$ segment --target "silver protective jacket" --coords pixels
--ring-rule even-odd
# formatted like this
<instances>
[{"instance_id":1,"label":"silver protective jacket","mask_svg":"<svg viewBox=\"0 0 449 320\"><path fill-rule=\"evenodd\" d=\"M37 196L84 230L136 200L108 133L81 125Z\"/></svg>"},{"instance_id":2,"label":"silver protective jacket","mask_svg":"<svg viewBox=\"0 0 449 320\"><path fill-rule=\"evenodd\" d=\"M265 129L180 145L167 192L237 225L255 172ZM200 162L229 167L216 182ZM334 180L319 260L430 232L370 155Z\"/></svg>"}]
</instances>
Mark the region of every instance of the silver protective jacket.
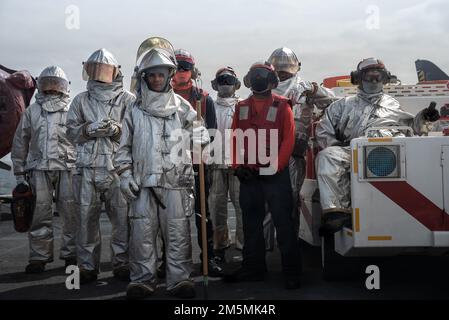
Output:
<instances>
[{"instance_id":1,"label":"silver protective jacket","mask_svg":"<svg viewBox=\"0 0 449 320\"><path fill-rule=\"evenodd\" d=\"M113 162L113 157L119 146L120 136L114 137L101 137L99 138L89 137L86 132L87 126L92 123L108 118L120 123L122 122L126 109L131 107L135 99L134 95L123 89L121 76L112 83L108 83L88 82L88 90L77 95L72 101L67 118L67 135L76 146L77 154L76 166L78 167L114 169Z\"/></svg>"},{"instance_id":2,"label":"silver protective jacket","mask_svg":"<svg viewBox=\"0 0 449 320\"><path fill-rule=\"evenodd\" d=\"M279 83L278 87L272 91L275 93L289 98L291 94L295 92L300 94L303 93L310 88L314 88L317 90L313 95L305 96L301 99L300 103L293 106L293 110L295 125L295 148L293 155L301 156L307 147L308 143L310 128L312 124L312 119L314 107L316 107L320 110L324 110L326 108L333 102L337 100L335 94L330 90L324 87L315 85L308 81L301 79L298 73L295 76Z\"/></svg>"},{"instance_id":3,"label":"silver protective jacket","mask_svg":"<svg viewBox=\"0 0 449 320\"><path fill-rule=\"evenodd\" d=\"M74 167L76 158L75 148L67 138L66 133L66 119L69 108L66 102L62 108L52 112L47 111L38 103L34 103L25 110L19 123L14 137L11 155L15 174L22 173L33 169L38 170L67 170Z\"/></svg>"},{"instance_id":4,"label":"silver protective jacket","mask_svg":"<svg viewBox=\"0 0 449 320\"><path fill-rule=\"evenodd\" d=\"M162 187L170 189L188 188L193 185L193 172L190 153L183 149L185 161L172 161L170 154L175 146L179 146L180 142L170 138L171 133L182 130L191 133L193 126L193 122L196 118L196 113L187 100L178 95L171 89L165 93L158 93L146 89L146 84L142 82L143 98L139 97L133 107L128 109L123 122L122 137L115 161L115 165L120 173L130 168L139 187Z\"/></svg>"},{"instance_id":5,"label":"silver protective jacket","mask_svg":"<svg viewBox=\"0 0 449 320\"><path fill-rule=\"evenodd\" d=\"M320 147L325 148L329 146L348 146L351 140L358 137L364 136L367 129L374 127L399 126L410 126L418 135L423 122L422 111L416 117L402 109L398 101L386 94L368 95L360 91L357 95L343 98L333 103L325 112L324 118L320 121L316 129L316 136ZM394 136L401 133L396 130L381 130L373 133L373 136Z\"/></svg>"}]
</instances>

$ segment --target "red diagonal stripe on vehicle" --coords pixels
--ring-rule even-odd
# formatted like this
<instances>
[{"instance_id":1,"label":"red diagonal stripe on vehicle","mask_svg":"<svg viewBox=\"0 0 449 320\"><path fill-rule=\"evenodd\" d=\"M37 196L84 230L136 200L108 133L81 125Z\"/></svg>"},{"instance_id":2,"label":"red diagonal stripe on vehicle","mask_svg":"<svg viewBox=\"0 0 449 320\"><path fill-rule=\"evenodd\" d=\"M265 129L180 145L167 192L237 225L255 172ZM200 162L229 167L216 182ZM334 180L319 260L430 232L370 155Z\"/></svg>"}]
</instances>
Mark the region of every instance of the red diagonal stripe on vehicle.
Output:
<instances>
[{"instance_id":1,"label":"red diagonal stripe on vehicle","mask_svg":"<svg viewBox=\"0 0 449 320\"><path fill-rule=\"evenodd\" d=\"M370 182L374 187L384 194L412 216L426 227L432 231L449 231L449 218L445 211L437 206L431 201L405 181L390 181L388 182Z\"/></svg>"}]
</instances>

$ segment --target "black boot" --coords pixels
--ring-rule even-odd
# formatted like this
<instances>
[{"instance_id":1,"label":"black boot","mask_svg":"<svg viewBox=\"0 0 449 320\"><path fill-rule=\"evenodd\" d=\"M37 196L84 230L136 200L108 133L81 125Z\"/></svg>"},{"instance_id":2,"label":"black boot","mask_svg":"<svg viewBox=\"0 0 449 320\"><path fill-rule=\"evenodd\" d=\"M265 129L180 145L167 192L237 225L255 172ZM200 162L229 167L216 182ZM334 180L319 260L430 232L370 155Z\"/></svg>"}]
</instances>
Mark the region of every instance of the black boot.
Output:
<instances>
[{"instance_id":1,"label":"black boot","mask_svg":"<svg viewBox=\"0 0 449 320\"><path fill-rule=\"evenodd\" d=\"M225 282L231 283L236 282L246 282L263 281L264 279L264 272L260 271L252 271L242 268L241 268L236 271L232 273L226 274L224 275L223 280Z\"/></svg>"},{"instance_id":2,"label":"black boot","mask_svg":"<svg viewBox=\"0 0 449 320\"><path fill-rule=\"evenodd\" d=\"M179 283L172 289L168 291L169 294L178 298L185 299L191 299L195 297L196 293L194 288L194 284L192 281L186 280Z\"/></svg>"},{"instance_id":3,"label":"black boot","mask_svg":"<svg viewBox=\"0 0 449 320\"><path fill-rule=\"evenodd\" d=\"M220 249L218 250L214 250L214 259L217 263L222 264L226 263L226 260L225 255L226 249Z\"/></svg>"},{"instance_id":4,"label":"black boot","mask_svg":"<svg viewBox=\"0 0 449 320\"><path fill-rule=\"evenodd\" d=\"M114 277L120 280L128 282L130 281L130 271L128 266L121 266L113 269L113 273Z\"/></svg>"},{"instance_id":5,"label":"black boot","mask_svg":"<svg viewBox=\"0 0 449 320\"><path fill-rule=\"evenodd\" d=\"M85 284L89 283L94 282L97 280L98 275L96 270L89 270L81 269L80 272L80 284Z\"/></svg>"},{"instance_id":6,"label":"black boot","mask_svg":"<svg viewBox=\"0 0 449 320\"><path fill-rule=\"evenodd\" d=\"M299 276L285 276L284 280L285 282L285 288L289 290L299 289L301 286L301 281Z\"/></svg>"},{"instance_id":7,"label":"black boot","mask_svg":"<svg viewBox=\"0 0 449 320\"><path fill-rule=\"evenodd\" d=\"M30 261L28 265L26 266L25 273L31 274L35 274L44 272L45 270L45 264L47 264L43 261L39 261L35 260L34 261Z\"/></svg>"},{"instance_id":8,"label":"black boot","mask_svg":"<svg viewBox=\"0 0 449 320\"><path fill-rule=\"evenodd\" d=\"M75 266L77 265L77 261L76 257L70 257L72 258L67 258L63 259L65 260L65 266L66 268L71 265L75 265Z\"/></svg>"},{"instance_id":9,"label":"black boot","mask_svg":"<svg viewBox=\"0 0 449 320\"><path fill-rule=\"evenodd\" d=\"M223 277L224 273L222 267L216 262L214 258L208 260L208 275L212 277ZM202 272L202 269L201 270Z\"/></svg>"},{"instance_id":10,"label":"black boot","mask_svg":"<svg viewBox=\"0 0 449 320\"><path fill-rule=\"evenodd\" d=\"M150 283L146 282L142 282L144 283L130 283L127 288L126 295L126 299L131 300L138 300L143 299L152 295L155 291L153 287Z\"/></svg>"},{"instance_id":11,"label":"black boot","mask_svg":"<svg viewBox=\"0 0 449 320\"><path fill-rule=\"evenodd\" d=\"M347 227L352 228L352 223L351 214L343 212L329 212L324 214L322 219L322 223L319 232L319 236L331 235L343 229L343 227Z\"/></svg>"}]
</instances>

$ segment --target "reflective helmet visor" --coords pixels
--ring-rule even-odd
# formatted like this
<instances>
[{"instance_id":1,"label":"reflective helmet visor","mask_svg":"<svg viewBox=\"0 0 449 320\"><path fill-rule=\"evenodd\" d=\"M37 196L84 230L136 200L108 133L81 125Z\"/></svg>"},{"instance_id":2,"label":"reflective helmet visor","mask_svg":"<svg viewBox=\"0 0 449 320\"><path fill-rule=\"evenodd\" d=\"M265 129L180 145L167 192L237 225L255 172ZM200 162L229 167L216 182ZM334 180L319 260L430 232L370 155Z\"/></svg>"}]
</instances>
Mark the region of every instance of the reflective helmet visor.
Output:
<instances>
[{"instance_id":1,"label":"reflective helmet visor","mask_svg":"<svg viewBox=\"0 0 449 320\"><path fill-rule=\"evenodd\" d=\"M69 84L67 80L57 77L41 77L43 78L38 78L38 83L39 91L43 92L48 91L55 91L66 94L68 93L68 86Z\"/></svg>"},{"instance_id":2,"label":"reflective helmet visor","mask_svg":"<svg viewBox=\"0 0 449 320\"><path fill-rule=\"evenodd\" d=\"M107 64L99 63L95 63L85 62L83 70L83 79L87 81L89 80L102 81L100 82L110 83L114 81L118 74L119 70L116 66Z\"/></svg>"}]
</instances>

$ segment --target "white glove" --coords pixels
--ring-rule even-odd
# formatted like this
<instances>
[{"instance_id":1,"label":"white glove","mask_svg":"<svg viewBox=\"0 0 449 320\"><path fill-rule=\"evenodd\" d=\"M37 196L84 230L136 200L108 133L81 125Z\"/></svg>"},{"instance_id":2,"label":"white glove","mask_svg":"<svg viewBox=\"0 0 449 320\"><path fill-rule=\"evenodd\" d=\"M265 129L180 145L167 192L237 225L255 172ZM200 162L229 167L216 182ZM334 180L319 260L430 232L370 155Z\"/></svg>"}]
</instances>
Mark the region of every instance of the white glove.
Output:
<instances>
[{"instance_id":1,"label":"white glove","mask_svg":"<svg viewBox=\"0 0 449 320\"><path fill-rule=\"evenodd\" d=\"M121 190L126 199L130 202L136 199L137 199L137 195L139 191L139 187L138 186L132 175L131 170L127 170L120 175L120 181L121 179L120 188Z\"/></svg>"},{"instance_id":2,"label":"white glove","mask_svg":"<svg viewBox=\"0 0 449 320\"><path fill-rule=\"evenodd\" d=\"M87 126L87 134L91 137L105 137L110 135L111 120L107 119L103 119L99 121L97 121L92 123Z\"/></svg>"},{"instance_id":3,"label":"white glove","mask_svg":"<svg viewBox=\"0 0 449 320\"><path fill-rule=\"evenodd\" d=\"M210 137L208 131L204 126L200 125L201 126L195 127L193 129L193 137L192 137L194 145L195 144L199 144L204 145L209 143L210 141Z\"/></svg>"}]
</instances>

